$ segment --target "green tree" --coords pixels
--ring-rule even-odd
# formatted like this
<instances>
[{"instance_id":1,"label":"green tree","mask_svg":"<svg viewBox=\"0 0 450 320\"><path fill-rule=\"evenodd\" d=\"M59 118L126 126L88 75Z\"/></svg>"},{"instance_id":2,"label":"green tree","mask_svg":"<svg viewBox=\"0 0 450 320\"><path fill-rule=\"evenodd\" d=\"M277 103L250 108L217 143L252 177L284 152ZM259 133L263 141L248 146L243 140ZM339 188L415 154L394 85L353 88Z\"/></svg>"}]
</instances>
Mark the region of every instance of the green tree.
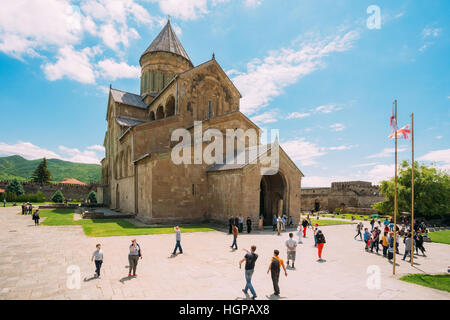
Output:
<instances>
[{"instance_id":1,"label":"green tree","mask_svg":"<svg viewBox=\"0 0 450 320\"><path fill-rule=\"evenodd\" d=\"M450 175L444 171L423 165L419 165L416 161L414 173L415 177L415 182L414 186L415 190L414 198L415 206L415 215L426 217L438 216L442 217L450 215ZM398 212L411 212L412 176L412 169L410 165L407 161L403 161L399 168L398 179ZM394 177L387 181L382 181L381 185L380 192L386 199L386 201L373 204L373 208L384 214L393 214L394 208Z\"/></svg>"},{"instance_id":2,"label":"green tree","mask_svg":"<svg viewBox=\"0 0 450 320\"><path fill-rule=\"evenodd\" d=\"M88 196L88 199L90 203L96 204L97 202L96 193L93 191L91 191Z\"/></svg>"},{"instance_id":3,"label":"green tree","mask_svg":"<svg viewBox=\"0 0 450 320\"><path fill-rule=\"evenodd\" d=\"M17 179L13 179L7 186L6 189L6 193L12 193L18 196L22 195L25 193L23 187L21 183L19 183Z\"/></svg>"},{"instance_id":4,"label":"green tree","mask_svg":"<svg viewBox=\"0 0 450 320\"><path fill-rule=\"evenodd\" d=\"M59 190L57 190L52 197L51 200L56 203L63 203L65 199L62 192Z\"/></svg>"},{"instance_id":5,"label":"green tree","mask_svg":"<svg viewBox=\"0 0 450 320\"><path fill-rule=\"evenodd\" d=\"M44 157L40 164L37 166L31 178L33 182L41 183L46 183L50 182L51 178L51 174L47 167L47 161L45 157Z\"/></svg>"}]
</instances>

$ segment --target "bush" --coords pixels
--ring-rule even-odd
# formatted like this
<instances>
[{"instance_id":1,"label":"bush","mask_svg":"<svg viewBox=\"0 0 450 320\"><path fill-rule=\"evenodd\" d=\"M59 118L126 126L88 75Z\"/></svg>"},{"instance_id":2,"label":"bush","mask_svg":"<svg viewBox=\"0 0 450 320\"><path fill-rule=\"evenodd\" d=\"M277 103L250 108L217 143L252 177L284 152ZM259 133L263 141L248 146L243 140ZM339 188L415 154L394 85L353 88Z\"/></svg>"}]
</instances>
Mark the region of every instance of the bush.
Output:
<instances>
[{"instance_id":1,"label":"bush","mask_svg":"<svg viewBox=\"0 0 450 320\"><path fill-rule=\"evenodd\" d=\"M13 193L18 196L22 195L25 193L23 187L21 183L19 183L17 179L13 179L6 187L6 193Z\"/></svg>"},{"instance_id":2,"label":"bush","mask_svg":"<svg viewBox=\"0 0 450 320\"><path fill-rule=\"evenodd\" d=\"M39 191L38 193L34 194L30 193L21 195L17 195L14 193L10 192L0 195L0 201L4 201L2 200L5 199L9 202L35 202L33 203L40 202L45 202L46 198L44 194L43 193Z\"/></svg>"},{"instance_id":3,"label":"bush","mask_svg":"<svg viewBox=\"0 0 450 320\"><path fill-rule=\"evenodd\" d=\"M65 199L61 191L59 190L57 190L52 197L51 200L56 203L62 203L66 200Z\"/></svg>"},{"instance_id":4,"label":"bush","mask_svg":"<svg viewBox=\"0 0 450 320\"><path fill-rule=\"evenodd\" d=\"M89 203L96 204L97 202L96 193L93 191L91 191L88 196L88 201Z\"/></svg>"}]
</instances>

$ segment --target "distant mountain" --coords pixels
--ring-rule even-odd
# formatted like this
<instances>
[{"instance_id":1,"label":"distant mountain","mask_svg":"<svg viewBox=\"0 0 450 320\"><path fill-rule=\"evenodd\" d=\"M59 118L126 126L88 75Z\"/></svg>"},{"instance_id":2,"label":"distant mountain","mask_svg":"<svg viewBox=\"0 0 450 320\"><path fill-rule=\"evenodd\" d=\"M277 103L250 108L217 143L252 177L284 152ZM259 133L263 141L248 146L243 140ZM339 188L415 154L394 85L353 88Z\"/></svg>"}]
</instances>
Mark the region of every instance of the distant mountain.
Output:
<instances>
[{"instance_id":1,"label":"distant mountain","mask_svg":"<svg viewBox=\"0 0 450 320\"><path fill-rule=\"evenodd\" d=\"M74 178L86 183L95 182L99 182L101 179L101 166L96 164L90 164L76 163L54 159L47 159L48 167L51 173L51 181L56 182L62 181L65 178ZM10 180L15 178L22 182L30 179L35 169L42 160L43 159L31 160L27 160L20 156L16 155L14 156L0 157L0 180Z\"/></svg>"}]
</instances>

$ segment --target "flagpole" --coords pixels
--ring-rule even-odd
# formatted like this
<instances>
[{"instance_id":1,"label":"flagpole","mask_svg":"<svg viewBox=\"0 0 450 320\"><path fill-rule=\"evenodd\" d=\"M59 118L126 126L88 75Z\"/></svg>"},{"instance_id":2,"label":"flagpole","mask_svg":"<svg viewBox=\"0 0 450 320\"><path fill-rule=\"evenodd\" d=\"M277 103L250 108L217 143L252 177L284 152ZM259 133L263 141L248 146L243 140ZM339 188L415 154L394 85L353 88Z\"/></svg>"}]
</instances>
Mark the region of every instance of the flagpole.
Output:
<instances>
[{"instance_id":1,"label":"flagpole","mask_svg":"<svg viewBox=\"0 0 450 320\"><path fill-rule=\"evenodd\" d=\"M394 203L394 242L393 263L393 275L395 275L396 260L397 234L397 218L396 220L397 212L397 127L396 125L395 136L395 172ZM395 107L395 120L396 124L398 124L397 119L397 100L394 101Z\"/></svg>"},{"instance_id":2,"label":"flagpole","mask_svg":"<svg viewBox=\"0 0 450 320\"><path fill-rule=\"evenodd\" d=\"M412 185L411 212L412 216L411 217L411 266L415 265L414 264L413 259L414 261L414 237L413 239L414 231L414 180L415 176L414 149L414 113L412 113L411 116L411 129L412 149Z\"/></svg>"}]
</instances>

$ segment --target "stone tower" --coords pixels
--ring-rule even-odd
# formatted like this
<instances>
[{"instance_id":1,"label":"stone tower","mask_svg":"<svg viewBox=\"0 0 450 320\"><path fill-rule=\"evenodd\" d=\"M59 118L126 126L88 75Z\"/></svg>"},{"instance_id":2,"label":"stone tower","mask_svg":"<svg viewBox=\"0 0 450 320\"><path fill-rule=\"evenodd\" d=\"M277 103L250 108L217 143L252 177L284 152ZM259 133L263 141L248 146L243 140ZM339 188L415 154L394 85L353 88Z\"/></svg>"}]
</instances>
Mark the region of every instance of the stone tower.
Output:
<instances>
[{"instance_id":1,"label":"stone tower","mask_svg":"<svg viewBox=\"0 0 450 320\"><path fill-rule=\"evenodd\" d=\"M140 58L141 72L141 95L144 99L148 96L155 97L176 75L193 68L193 65L189 57L172 28L169 19L167 24L151 44L145 51Z\"/></svg>"}]
</instances>

